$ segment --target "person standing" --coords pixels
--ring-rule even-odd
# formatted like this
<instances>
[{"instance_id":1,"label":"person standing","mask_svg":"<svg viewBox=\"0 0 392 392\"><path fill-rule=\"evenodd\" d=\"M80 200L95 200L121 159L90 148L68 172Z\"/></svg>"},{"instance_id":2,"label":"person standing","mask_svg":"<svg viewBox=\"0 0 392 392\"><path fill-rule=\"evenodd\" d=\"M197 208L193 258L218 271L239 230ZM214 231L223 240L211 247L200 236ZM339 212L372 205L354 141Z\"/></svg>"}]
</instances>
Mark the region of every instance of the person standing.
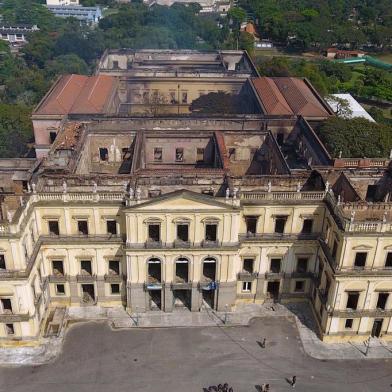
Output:
<instances>
[{"instance_id":1,"label":"person standing","mask_svg":"<svg viewBox=\"0 0 392 392\"><path fill-rule=\"evenodd\" d=\"M291 384L293 388L295 388L297 377L294 375L292 378L292 383Z\"/></svg>"}]
</instances>

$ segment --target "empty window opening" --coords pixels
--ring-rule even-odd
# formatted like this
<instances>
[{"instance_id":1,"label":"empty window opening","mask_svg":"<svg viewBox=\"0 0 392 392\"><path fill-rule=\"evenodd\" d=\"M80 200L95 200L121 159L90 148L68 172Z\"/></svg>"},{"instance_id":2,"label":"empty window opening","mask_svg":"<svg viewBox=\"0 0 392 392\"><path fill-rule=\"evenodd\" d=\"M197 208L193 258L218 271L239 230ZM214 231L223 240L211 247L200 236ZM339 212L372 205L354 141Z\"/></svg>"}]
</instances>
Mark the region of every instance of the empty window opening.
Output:
<instances>
[{"instance_id":1,"label":"empty window opening","mask_svg":"<svg viewBox=\"0 0 392 392\"><path fill-rule=\"evenodd\" d=\"M253 273L254 269L254 260L250 258L247 258L243 260L243 271L249 273Z\"/></svg>"},{"instance_id":2,"label":"empty window opening","mask_svg":"<svg viewBox=\"0 0 392 392\"><path fill-rule=\"evenodd\" d=\"M148 241L153 242L159 242L160 240L160 225L158 224L149 224L148 227Z\"/></svg>"},{"instance_id":3,"label":"empty window opening","mask_svg":"<svg viewBox=\"0 0 392 392\"><path fill-rule=\"evenodd\" d=\"M2 298L1 301L0 299L1 303L3 313L12 313L12 304L11 299L7 298Z\"/></svg>"},{"instance_id":4,"label":"empty window opening","mask_svg":"<svg viewBox=\"0 0 392 392\"><path fill-rule=\"evenodd\" d=\"M353 325L353 319L346 319L345 322L345 328L348 329L352 329Z\"/></svg>"},{"instance_id":5,"label":"empty window opening","mask_svg":"<svg viewBox=\"0 0 392 392\"><path fill-rule=\"evenodd\" d=\"M277 258L272 258L271 260L270 267L270 271L273 273L280 273L281 271L281 259Z\"/></svg>"},{"instance_id":6,"label":"empty window opening","mask_svg":"<svg viewBox=\"0 0 392 392\"><path fill-rule=\"evenodd\" d=\"M386 268L392 268L392 252L388 252L387 255L385 265Z\"/></svg>"},{"instance_id":7,"label":"empty window opening","mask_svg":"<svg viewBox=\"0 0 392 392\"><path fill-rule=\"evenodd\" d=\"M101 162L102 161L108 161L108 149L106 148L99 148L99 153Z\"/></svg>"},{"instance_id":8,"label":"empty window opening","mask_svg":"<svg viewBox=\"0 0 392 392\"><path fill-rule=\"evenodd\" d=\"M357 292L350 292L352 293L348 293L347 304L347 309L349 309L356 310L358 305L359 295L359 293Z\"/></svg>"},{"instance_id":9,"label":"empty window opening","mask_svg":"<svg viewBox=\"0 0 392 392\"><path fill-rule=\"evenodd\" d=\"M110 260L109 263L109 274L112 275L119 275L120 273L120 262L117 260Z\"/></svg>"},{"instance_id":10,"label":"empty window opening","mask_svg":"<svg viewBox=\"0 0 392 392\"><path fill-rule=\"evenodd\" d=\"M91 303L95 301L95 289L93 284L82 284L82 301L85 303Z\"/></svg>"},{"instance_id":11,"label":"empty window opening","mask_svg":"<svg viewBox=\"0 0 392 392\"><path fill-rule=\"evenodd\" d=\"M162 290L158 290L154 289L155 290L149 290L149 304L150 310L160 310L162 307Z\"/></svg>"},{"instance_id":12,"label":"empty window opening","mask_svg":"<svg viewBox=\"0 0 392 392\"><path fill-rule=\"evenodd\" d=\"M189 270L189 264L187 259L183 258L176 260L176 272L175 270L176 275L175 277L176 283L184 283L188 282Z\"/></svg>"},{"instance_id":13,"label":"empty window opening","mask_svg":"<svg viewBox=\"0 0 392 392\"><path fill-rule=\"evenodd\" d=\"M269 296L270 297L275 299L279 296L280 286L280 282L278 281L271 281L267 283L267 292Z\"/></svg>"},{"instance_id":14,"label":"empty window opening","mask_svg":"<svg viewBox=\"0 0 392 392\"><path fill-rule=\"evenodd\" d=\"M113 69L119 69L119 62L117 61L113 61Z\"/></svg>"},{"instance_id":15,"label":"empty window opening","mask_svg":"<svg viewBox=\"0 0 392 392\"><path fill-rule=\"evenodd\" d=\"M204 160L204 152L205 152L204 148L197 148L196 157L196 161L199 162L203 162Z\"/></svg>"},{"instance_id":16,"label":"empty window opening","mask_svg":"<svg viewBox=\"0 0 392 392\"><path fill-rule=\"evenodd\" d=\"M368 185L367 190L366 197L366 201L375 201L376 194L377 190L377 185Z\"/></svg>"},{"instance_id":17,"label":"empty window opening","mask_svg":"<svg viewBox=\"0 0 392 392\"><path fill-rule=\"evenodd\" d=\"M357 252L355 256L354 267L359 268L364 268L366 263L367 256L367 252Z\"/></svg>"},{"instance_id":18,"label":"empty window opening","mask_svg":"<svg viewBox=\"0 0 392 392\"><path fill-rule=\"evenodd\" d=\"M185 91L183 91L181 95L181 102L182 104L186 104L188 101L188 93Z\"/></svg>"},{"instance_id":19,"label":"empty window opening","mask_svg":"<svg viewBox=\"0 0 392 392\"><path fill-rule=\"evenodd\" d=\"M337 252L338 248L338 242L335 240L334 240L332 252L332 258L336 261Z\"/></svg>"},{"instance_id":20,"label":"empty window opening","mask_svg":"<svg viewBox=\"0 0 392 392\"><path fill-rule=\"evenodd\" d=\"M306 258L298 258L297 265L297 272L302 273L303 273L307 272L308 266L308 259Z\"/></svg>"},{"instance_id":21,"label":"empty window opening","mask_svg":"<svg viewBox=\"0 0 392 392\"><path fill-rule=\"evenodd\" d=\"M304 219L303 223L302 232L302 233L307 234L311 233L312 231L313 223L313 219Z\"/></svg>"},{"instance_id":22,"label":"empty window opening","mask_svg":"<svg viewBox=\"0 0 392 392\"><path fill-rule=\"evenodd\" d=\"M0 254L0 269L6 269L5 256L4 254Z\"/></svg>"},{"instance_id":23,"label":"empty window opening","mask_svg":"<svg viewBox=\"0 0 392 392\"><path fill-rule=\"evenodd\" d=\"M117 224L116 220L107 220L106 223L107 229L107 233L109 234L116 235L117 233Z\"/></svg>"},{"instance_id":24,"label":"empty window opening","mask_svg":"<svg viewBox=\"0 0 392 392\"><path fill-rule=\"evenodd\" d=\"M59 295L65 295L65 288L64 284L56 284L56 294Z\"/></svg>"},{"instance_id":25,"label":"empty window opening","mask_svg":"<svg viewBox=\"0 0 392 392\"><path fill-rule=\"evenodd\" d=\"M81 263L81 273L84 275L92 275L92 265L91 260L82 260Z\"/></svg>"},{"instance_id":26,"label":"empty window opening","mask_svg":"<svg viewBox=\"0 0 392 392\"><path fill-rule=\"evenodd\" d=\"M177 240L183 241L185 242L189 241L189 228L188 224L178 224L177 227Z\"/></svg>"},{"instance_id":27,"label":"empty window opening","mask_svg":"<svg viewBox=\"0 0 392 392\"><path fill-rule=\"evenodd\" d=\"M305 281L301 281L303 280L299 281L296 281L295 284L295 291L298 292L303 292L305 288Z\"/></svg>"},{"instance_id":28,"label":"empty window opening","mask_svg":"<svg viewBox=\"0 0 392 392\"><path fill-rule=\"evenodd\" d=\"M376 308L379 309L384 309L386 308L386 304L389 296L389 293L379 293L378 296L377 304Z\"/></svg>"},{"instance_id":29,"label":"empty window opening","mask_svg":"<svg viewBox=\"0 0 392 392\"><path fill-rule=\"evenodd\" d=\"M216 261L213 259L205 259L203 263L203 276L204 280L208 280L215 281L216 275Z\"/></svg>"},{"instance_id":30,"label":"empty window opening","mask_svg":"<svg viewBox=\"0 0 392 392\"><path fill-rule=\"evenodd\" d=\"M86 220L80 220L77 222L78 226L78 231L80 235L88 235L88 221Z\"/></svg>"},{"instance_id":31,"label":"empty window opening","mask_svg":"<svg viewBox=\"0 0 392 392\"><path fill-rule=\"evenodd\" d=\"M162 148L154 148L154 161L159 162L163 161L162 160Z\"/></svg>"},{"instance_id":32,"label":"empty window opening","mask_svg":"<svg viewBox=\"0 0 392 392\"><path fill-rule=\"evenodd\" d=\"M184 159L184 152L183 148L176 148L175 153L175 161L178 162L182 162Z\"/></svg>"},{"instance_id":33,"label":"empty window opening","mask_svg":"<svg viewBox=\"0 0 392 392\"><path fill-rule=\"evenodd\" d=\"M245 218L246 222L246 226L247 234L256 234L257 228L257 223L258 217L254 216L249 216Z\"/></svg>"},{"instance_id":34,"label":"empty window opening","mask_svg":"<svg viewBox=\"0 0 392 392\"><path fill-rule=\"evenodd\" d=\"M206 224L205 235L205 240L207 241L216 242L217 240L217 224Z\"/></svg>"},{"instance_id":35,"label":"empty window opening","mask_svg":"<svg viewBox=\"0 0 392 392\"><path fill-rule=\"evenodd\" d=\"M49 134L50 142L53 143L55 141L57 134L56 132L51 131Z\"/></svg>"},{"instance_id":36,"label":"empty window opening","mask_svg":"<svg viewBox=\"0 0 392 392\"><path fill-rule=\"evenodd\" d=\"M7 335L14 335L15 333L14 329L14 325L11 323L7 323L6 326L6 331Z\"/></svg>"},{"instance_id":37,"label":"empty window opening","mask_svg":"<svg viewBox=\"0 0 392 392\"><path fill-rule=\"evenodd\" d=\"M58 221L54 220L49 220L51 221L48 221L49 234L52 235L59 235L59 225Z\"/></svg>"},{"instance_id":38,"label":"empty window opening","mask_svg":"<svg viewBox=\"0 0 392 392\"><path fill-rule=\"evenodd\" d=\"M61 260L53 260L52 262L53 274L59 276L63 276L64 274L64 270L63 261Z\"/></svg>"},{"instance_id":39,"label":"empty window opening","mask_svg":"<svg viewBox=\"0 0 392 392\"><path fill-rule=\"evenodd\" d=\"M242 282L242 291L245 292L251 292L252 286L252 282L246 281L244 282Z\"/></svg>"},{"instance_id":40,"label":"empty window opening","mask_svg":"<svg viewBox=\"0 0 392 392\"><path fill-rule=\"evenodd\" d=\"M120 285L118 284L111 284L110 286L111 290L111 294L120 294Z\"/></svg>"},{"instance_id":41,"label":"empty window opening","mask_svg":"<svg viewBox=\"0 0 392 392\"><path fill-rule=\"evenodd\" d=\"M280 234L284 233L284 231L287 219L287 216L283 216L279 217L276 217L275 220L275 233L280 233Z\"/></svg>"},{"instance_id":42,"label":"empty window opening","mask_svg":"<svg viewBox=\"0 0 392 392\"><path fill-rule=\"evenodd\" d=\"M158 259L150 259L148 262L148 283L161 283L161 261Z\"/></svg>"},{"instance_id":43,"label":"empty window opening","mask_svg":"<svg viewBox=\"0 0 392 392\"><path fill-rule=\"evenodd\" d=\"M176 104L178 103L176 97L176 92L174 91L169 91L169 96L171 105L172 104Z\"/></svg>"}]
</instances>

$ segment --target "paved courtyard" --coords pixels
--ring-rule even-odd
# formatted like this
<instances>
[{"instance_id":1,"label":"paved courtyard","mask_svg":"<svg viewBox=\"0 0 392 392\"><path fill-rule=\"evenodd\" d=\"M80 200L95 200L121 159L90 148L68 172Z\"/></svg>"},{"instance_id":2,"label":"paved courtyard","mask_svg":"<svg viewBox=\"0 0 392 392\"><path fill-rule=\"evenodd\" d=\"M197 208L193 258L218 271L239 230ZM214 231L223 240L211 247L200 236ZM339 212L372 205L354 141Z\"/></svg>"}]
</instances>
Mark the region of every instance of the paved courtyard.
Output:
<instances>
[{"instance_id":1,"label":"paved courtyard","mask_svg":"<svg viewBox=\"0 0 392 392\"><path fill-rule=\"evenodd\" d=\"M341 361L319 360L308 357L303 351L293 317L253 319L249 327L218 327L126 330L112 331L106 323L86 323L75 325L68 331L62 354L50 364L32 367L0 368L0 392L86 391L179 392L203 392L203 387L219 383L227 382L233 386L235 392L257 391L257 384L270 383L273 391L287 391L292 389L285 379L294 375L298 378L296 391L392 391L392 360ZM267 336L267 346L263 350L256 342Z\"/></svg>"}]
</instances>

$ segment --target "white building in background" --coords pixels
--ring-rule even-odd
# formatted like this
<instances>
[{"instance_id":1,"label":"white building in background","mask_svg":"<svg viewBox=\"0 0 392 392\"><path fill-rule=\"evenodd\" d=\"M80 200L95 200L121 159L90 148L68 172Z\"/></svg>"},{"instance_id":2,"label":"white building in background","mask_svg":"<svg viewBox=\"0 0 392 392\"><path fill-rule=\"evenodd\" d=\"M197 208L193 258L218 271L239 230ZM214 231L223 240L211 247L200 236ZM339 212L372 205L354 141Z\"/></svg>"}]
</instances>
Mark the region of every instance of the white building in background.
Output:
<instances>
[{"instance_id":1,"label":"white building in background","mask_svg":"<svg viewBox=\"0 0 392 392\"><path fill-rule=\"evenodd\" d=\"M334 97L347 101L349 108L351 112L349 115L345 115L345 117L350 118L356 118L361 117L366 119L372 122L376 122L369 114L351 94L343 93L345 94L330 94ZM338 102L331 99L327 97L326 99L328 103L335 112L337 111Z\"/></svg>"},{"instance_id":2,"label":"white building in background","mask_svg":"<svg viewBox=\"0 0 392 392\"><path fill-rule=\"evenodd\" d=\"M66 6L73 5L71 6L78 5L79 5L79 0L46 0L46 4L49 5L62 6Z\"/></svg>"},{"instance_id":3,"label":"white building in background","mask_svg":"<svg viewBox=\"0 0 392 392\"><path fill-rule=\"evenodd\" d=\"M202 8L200 12L203 13L213 13L226 14L232 5L232 0L144 0L144 3L148 5L148 6L152 6L156 4L171 7L174 3L185 4L190 4L195 3L199 4Z\"/></svg>"}]
</instances>

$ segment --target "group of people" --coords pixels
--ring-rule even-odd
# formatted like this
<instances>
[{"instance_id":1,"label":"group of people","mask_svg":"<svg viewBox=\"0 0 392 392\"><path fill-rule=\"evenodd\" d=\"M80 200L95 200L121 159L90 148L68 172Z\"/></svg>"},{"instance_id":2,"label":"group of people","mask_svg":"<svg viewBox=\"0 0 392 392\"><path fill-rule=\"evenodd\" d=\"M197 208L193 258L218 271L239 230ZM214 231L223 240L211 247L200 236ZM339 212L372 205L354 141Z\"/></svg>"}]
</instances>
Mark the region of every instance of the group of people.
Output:
<instances>
[{"instance_id":1,"label":"group of people","mask_svg":"<svg viewBox=\"0 0 392 392\"><path fill-rule=\"evenodd\" d=\"M204 388L204 392L233 392L233 388L231 387L226 383L222 384L218 384L217 386L209 386L208 388Z\"/></svg>"}]
</instances>

